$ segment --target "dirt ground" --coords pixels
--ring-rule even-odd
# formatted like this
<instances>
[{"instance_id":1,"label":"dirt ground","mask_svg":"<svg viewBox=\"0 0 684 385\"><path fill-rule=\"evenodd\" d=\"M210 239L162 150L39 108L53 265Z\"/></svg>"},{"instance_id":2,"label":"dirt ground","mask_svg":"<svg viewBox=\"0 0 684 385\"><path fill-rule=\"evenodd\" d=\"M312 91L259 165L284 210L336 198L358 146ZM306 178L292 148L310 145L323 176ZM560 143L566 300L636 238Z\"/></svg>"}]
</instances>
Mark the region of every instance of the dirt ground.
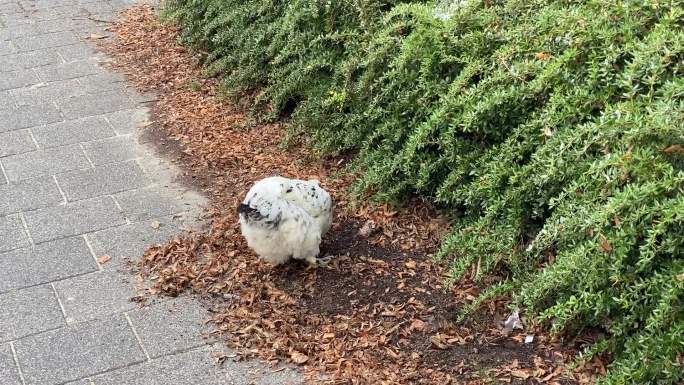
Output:
<instances>
[{"instance_id":1,"label":"dirt ground","mask_svg":"<svg viewBox=\"0 0 684 385\"><path fill-rule=\"evenodd\" d=\"M255 124L243 107L220 97L218 80L202 77L200 63L202 55L177 44L178 28L160 23L151 7L138 7L124 12L111 29L115 36L100 43L103 50L113 57L112 66L126 75L143 92L154 92L158 96L146 138L157 144L159 151L179 164L183 170L182 180L204 190L212 203L207 212L209 231L201 234L189 234L149 249L138 265L140 277L150 282L149 295L175 295L188 290L201 297L214 315L210 320L228 346L239 352L239 358L258 357L273 362L287 361L301 366L311 383L342 384L375 384L589 383L603 369L600 362L592 362L570 372L565 366L583 344L581 339L550 338L540 327L522 318L526 329L507 332L502 324L510 312L508 298L497 298L461 323L456 322L461 310L476 298L482 288L467 279L446 288L446 267L431 259L442 238L449 230L447 221L425 202L416 199L399 210L386 205L374 206L351 200L345 192L355 178L343 168L350 159L343 157L316 158L302 142L283 150L286 123ZM326 267L310 269L296 262L275 268L258 260L243 240L237 222L236 208L251 184L263 177L277 174L289 177L319 179L335 200L335 221L322 246L322 255L335 257Z\"/></svg>"}]
</instances>

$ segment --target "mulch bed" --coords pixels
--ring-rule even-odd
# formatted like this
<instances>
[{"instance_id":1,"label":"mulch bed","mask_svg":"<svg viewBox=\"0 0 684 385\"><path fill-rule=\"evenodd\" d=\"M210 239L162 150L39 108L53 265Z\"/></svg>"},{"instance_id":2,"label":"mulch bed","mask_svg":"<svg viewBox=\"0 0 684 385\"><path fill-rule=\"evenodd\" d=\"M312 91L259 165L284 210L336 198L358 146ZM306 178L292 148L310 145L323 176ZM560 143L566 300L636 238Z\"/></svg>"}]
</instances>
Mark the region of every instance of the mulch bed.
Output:
<instances>
[{"instance_id":1,"label":"mulch bed","mask_svg":"<svg viewBox=\"0 0 684 385\"><path fill-rule=\"evenodd\" d=\"M196 184L210 197L209 230L202 234L188 234L149 249L139 264L140 275L151 283L149 293L173 296L188 291L202 296L214 315L209 321L240 358L258 357L274 363L285 361L302 366L311 383L344 384L433 384L509 382L514 383L589 383L599 363L593 363L571 372L563 369L580 342L562 344L529 327L523 332L504 333L501 322L508 314L506 297L492 301L462 325L454 322L461 309L478 295L479 287L466 279L450 288L445 288L445 267L434 262L430 256L448 231L448 224L427 203L417 200L400 209L352 202L345 193L354 176L343 172L348 159L341 157L319 159L309 152L304 142L285 150L281 146L286 129L282 123L266 124L253 122L241 107L220 97L218 80L201 76L201 54L177 44L178 28L161 23L151 7L142 6L123 11L121 19L109 28L116 36L100 42L101 48L113 58L112 67L124 73L139 90L159 95L154 108L154 121L145 128L164 153L175 158L184 171L183 180ZM295 263L274 268L258 260L243 240L237 222L236 208L251 185L258 179L275 174L291 177L319 179L335 200L336 219L322 246L323 255L335 257L327 267L314 269ZM527 334L535 334L534 343L523 343Z\"/></svg>"}]
</instances>

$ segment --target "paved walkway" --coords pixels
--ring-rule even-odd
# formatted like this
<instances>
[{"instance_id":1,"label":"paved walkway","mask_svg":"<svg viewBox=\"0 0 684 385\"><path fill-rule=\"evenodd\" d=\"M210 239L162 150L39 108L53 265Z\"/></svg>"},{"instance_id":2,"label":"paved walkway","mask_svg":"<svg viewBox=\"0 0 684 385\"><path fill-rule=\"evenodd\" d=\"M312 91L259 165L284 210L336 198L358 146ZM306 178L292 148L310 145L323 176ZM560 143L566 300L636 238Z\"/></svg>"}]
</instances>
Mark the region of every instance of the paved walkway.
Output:
<instances>
[{"instance_id":1,"label":"paved walkway","mask_svg":"<svg viewBox=\"0 0 684 385\"><path fill-rule=\"evenodd\" d=\"M149 119L144 97L127 87L124 77L101 68L102 57L96 54L85 38L92 33L105 34L103 20L114 20L117 9L134 2L126 0L0 0L0 385L25 385L84 384L96 385L159 384L294 384L294 373L289 370L273 373L260 363L229 363L217 368L211 354L221 347L208 345L200 335L206 312L191 297L154 301L142 308L133 301L135 280L121 268L124 257L138 257L147 245L167 239L189 223L195 223L203 198L172 183L174 171L138 139L138 126ZM110 261L101 264L104 255L112 256Z\"/></svg>"}]
</instances>

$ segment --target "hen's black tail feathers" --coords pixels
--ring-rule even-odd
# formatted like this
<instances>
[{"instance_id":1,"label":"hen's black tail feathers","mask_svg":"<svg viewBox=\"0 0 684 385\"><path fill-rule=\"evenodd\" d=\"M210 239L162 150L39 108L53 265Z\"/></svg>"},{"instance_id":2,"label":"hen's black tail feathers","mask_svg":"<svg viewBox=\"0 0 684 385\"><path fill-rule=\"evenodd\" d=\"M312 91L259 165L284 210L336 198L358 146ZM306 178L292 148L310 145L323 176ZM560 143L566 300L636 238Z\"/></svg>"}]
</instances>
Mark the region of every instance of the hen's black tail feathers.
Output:
<instances>
[{"instance_id":1,"label":"hen's black tail feathers","mask_svg":"<svg viewBox=\"0 0 684 385\"><path fill-rule=\"evenodd\" d=\"M247 204L244 204L244 203L239 205L238 212L239 214L244 215L248 218L253 220L257 220L262 219L262 216L260 212L256 209L251 207Z\"/></svg>"},{"instance_id":2,"label":"hen's black tail feathers","mask_svg":"<svg viewBox=\"0 0 684 385\"><path fill-rule=\"evenodd\" d=\"M282 213L278 212L275 218L271 218L262 214L258 209L252 207L247 204L240 204L238 211L240 216L244 216L245 220L250 223L263 227L273 229L277 229L281 221Z\"/></svg>"}]
</instances>

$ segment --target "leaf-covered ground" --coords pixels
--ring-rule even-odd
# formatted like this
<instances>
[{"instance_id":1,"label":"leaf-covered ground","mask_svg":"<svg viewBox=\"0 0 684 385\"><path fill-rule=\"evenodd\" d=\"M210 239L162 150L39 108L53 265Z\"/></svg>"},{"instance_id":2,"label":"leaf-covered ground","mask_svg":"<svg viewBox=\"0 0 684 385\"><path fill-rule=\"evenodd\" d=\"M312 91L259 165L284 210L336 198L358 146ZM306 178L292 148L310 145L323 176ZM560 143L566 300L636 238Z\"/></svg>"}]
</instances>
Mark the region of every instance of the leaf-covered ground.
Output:
<instances>
[{"instance_id":1,"label":"leaf-covered ground","mask_svg":"<svg viewBox=\"0 0 684 385\"><path fill-rule=\"evenodd\" d=\"M508 313L506 298L494 300L464 323L455 323L460 310L478 296L480 289L466 278L447 290L444 267L434 263L430 257L449 227L425 202L415 201L400 210L349 202L345 193L354 176L344 173L345 158L318 159L302 146L281 147L285 132L282 124L259 124L252 122L242 109L219 96L217 81L203 77L198 63L202 56L177 44L178 29L161 23L151 7L135 7L123 13L121 19L110 28L116 37L102 43L102 48L113 57L112 66L125 73L141 91L157 93L154 123L146 128L162 152L172 155L184 170L184 178L206 191L212 202L208 212L209 228L205 234L191 234L149 249L138 267L151 284L151 294L176 295L187 290L202 297L214 315L210 321L239 357L258 357L273 362L286 361L301 365L312 383L349 384L430 384L511 382L516 383L587 383L604 368L597 359L573 371L564 370L567 362L582 345L592 341L552 339L523 319L526 329L508 332L502 327ZM336 257L326 268L308 269L295 263L277 269L257 260L240 235L235 208L254 180L276 174L292 177L320 179L336 201L335 224L324 241L323 254ZM533 336L532 343L524 343L527 336Z\"/></svg>"}]
</instances>

